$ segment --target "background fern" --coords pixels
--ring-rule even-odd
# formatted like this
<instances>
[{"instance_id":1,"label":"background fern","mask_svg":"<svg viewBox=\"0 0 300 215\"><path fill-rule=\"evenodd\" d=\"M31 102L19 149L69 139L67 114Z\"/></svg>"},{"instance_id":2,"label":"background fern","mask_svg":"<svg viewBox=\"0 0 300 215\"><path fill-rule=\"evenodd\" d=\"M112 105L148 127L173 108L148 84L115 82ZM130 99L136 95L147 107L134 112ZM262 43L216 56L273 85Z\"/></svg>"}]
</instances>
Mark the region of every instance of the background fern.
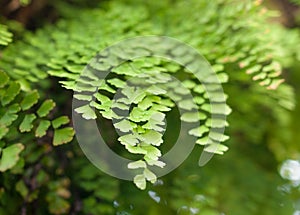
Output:
<instances>
[{"instance_id":1,"label":"background fern","mask_svg":"<svg viewBox=\"0 0 300 215\"><path fill-rule=\"evenodd\" d=\"M0 27L0 37L1 35L0 39L1 37L0 41L0 45L4 45L5 46L9 44L11 41L12 43L12 33L9 32L6 26L1 24Z\"/></svg>"}]
</instances>

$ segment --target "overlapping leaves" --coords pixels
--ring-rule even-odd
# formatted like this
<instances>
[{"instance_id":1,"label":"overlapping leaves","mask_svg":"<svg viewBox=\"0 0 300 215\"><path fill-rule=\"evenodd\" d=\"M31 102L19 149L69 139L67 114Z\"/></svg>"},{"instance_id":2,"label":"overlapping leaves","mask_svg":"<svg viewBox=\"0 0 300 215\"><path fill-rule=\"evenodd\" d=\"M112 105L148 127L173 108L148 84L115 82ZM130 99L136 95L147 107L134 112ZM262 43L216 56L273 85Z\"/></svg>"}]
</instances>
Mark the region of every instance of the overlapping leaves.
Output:
<instances>
[{"instance_id":1,"label":"overlapping leaves","mask_svg":"<svg viewBox=\"0 0 300 215\"><path fill-rule=\"evenodd\" d=\"M3 45L1 46L6 46L10 43L12 42L12 36L13 36L11 32L9 32L7 26L0 24L0 46Z\"/></svg>"},{"instance_id":2,"label":"overlapping leaves","mask_svg":"<svg viewBox=\"0 0 300 215\"><path fill-rule=\"evenodd\" d=\"M3 172L13 167L19 159L20 152L24 149L24 145L21 143L12 143L12 141L22 141L22 133L33 132L37 138L45 137L51 125L51 120L48 116L55 106L55 103L51 100L45 100L42 104L38 105L39 99L39 93L36 91L25 92L21 91L21 87L19 83L10 79L5 72L0 71L1 82L0 85L0 99L1 103L0 108L0 126L1 130L0 135L0 141L2 141L1 148L0 171ZM62 128L60 127L69 123L68 118L62 117L52 121L52 127L54 130L54 136L53 145L58 145L70 142L73 138L74 132L72 128ZM20 138L16 136L12 137L11 133L16 131L15 128L17 128L17 132L19 132ZM37 109L36 114L32 110Z\"/></svg>"}]
</instances>

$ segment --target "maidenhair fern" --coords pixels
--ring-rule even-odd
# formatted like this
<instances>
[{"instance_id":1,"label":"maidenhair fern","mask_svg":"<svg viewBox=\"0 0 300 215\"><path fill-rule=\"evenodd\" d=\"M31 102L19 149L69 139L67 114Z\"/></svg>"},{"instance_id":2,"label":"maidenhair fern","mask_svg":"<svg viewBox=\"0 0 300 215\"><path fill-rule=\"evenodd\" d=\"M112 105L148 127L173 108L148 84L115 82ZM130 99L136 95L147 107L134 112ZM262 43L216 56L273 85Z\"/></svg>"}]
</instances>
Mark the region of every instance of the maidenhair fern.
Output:
<instances>
[{"instance_id":1,"label":"maidenhair fern","mask_svg":"<svg viewBox=\"0 0 300 215\"><path fill-rule=\"evenodd\" d=\"M0 134L1 148L0 171L3 172L14 167L18 161L20 152L24 150L25 146L18 141L22 142L22 133L30 132L34 132L36 138L40 138L46 135L51 126L54 131L53 145L60 145L69 142L73 139L74 132L72 128L61 128L61 126L69 123L69 119L66 117L62 117L52 120L48 118L49 113L54 109L55 103L51 100L46 100L38 106L39 94L36 90L27 92L22 91L20 85L17 81L13 81L7 76L5 72L0 72L0 100L1 104L0 109L0 127L1 129ZM37 112L33 112L35 108Z\"/></svg>"},{"instance_id":2,"label":"maidenhair fern","mask_svg":"<svg viewBox=\"0 0 300 215\"><path fill-rule=\"evenodd\" d=\"M288 209L287 198L277 193L279 181L273 171L275 161L282 161L299 149L296 141L290 139L289 111L295 107L292 87L282 81L282 68L289 68L299 56L299 32L285 29L269 21L276 14L263 7L261 1L203 0L144 2L136 0L89 2L82 0L49 2L61 16L55 23L18 37L11 43L12 36L4 25L0 25L0 56L0 215L23 214L128 214L168 214L182 213L221 214L273 214L274 210L279 214L294 213ZM229 105L224 109L217 105L212 109L207 91L214 93L213 104L219 104L221 92L215 83L199 82L184 66L164 58L149 56L118 63L119 58L127 59L123 52L133 50L135 46L129 46L122 50L114 51L112 58L106 58L102 51L121 41L138 36L165 36L177 39L194 48L210 62L224 88L226 101ZM122 155L136 161L128 163L128 171L132 172L135 184L142 189L146 189L146 179L155 185L147 185L148 192L142 192L127 182L114 179L100 171L87 160L77 144L63 144L71 141L74 134L69 118L61 115L71 113L71 95L62 91L57 83L74 93L74 99L79 105L75 112L86 121L97 120L99 128L109 128L103 132L109 146ZM199 154L197 149L183 165L174 172L158 180L154 166L161 171L169 167L161 158L168 150L179 130L179 119L182 123L201 124L190 128L185 139L193 137L195 141L185 143L203 145L205 151L222 154L230 148L231 152L222 157L216 157L208 168L199 168L196 164ZM187 61L193 60L180 49L170 49L171 54ZM102 72L108 68L112 71L103 82ZM211 118L215 110L219 114L220 118ZM193 99L186 99L187 91L192 95ZM185 111L181 116L177 113L179 108ZM220 132L226 126L226 136ZM111 120L117 132L112 131ZM231 112L228 122L224 118ZM92 7L82 9L86 4ZM70 1L78 6L70 6ZM23 5L31 1L24 0ZM94 134L85 139L92 139Z\"/></svg>"},{"instance_id":3,"label":"maidenhair fern","mask_svg":"<svg viewBox=\"0 0 300 215\"><path fill-rule=\"evenodd\" d=\"M143 35L160 35L174 37L195 48L209 60L221 83L226 84L231 78L240 84L252 85L245 73L265 88L263 91L276 90L283 81L280 75L282 71L280 60L282 47L281 38L273 37L281 29L268 27L268 18L273 15L260 5L260 1L243 1L239 2L230 0L202 1L191 0L175 2L170 9L169 4L142 3L138 1L114 1L108 4L108 9L93 9L83 10L75 16L39 30L35 33L28 33L22 41L13 44L3 52L3 57L0 67L14 80L23 80L19 82L11 82L6 90L2 105L8 105L21 89L27 86L38 86L39 81L50 76L59 78L59 82L64 88L75 91L75 98L85 103L74 110L88 120L97 118L98 112L103 117L108 119L117 118L116 128L124 133L118 139L130 154L141 154L144 158L128 165L128 169L142 169L141 174L135 175L135 183L140 189L145 189L146 179L152 183L156 182L156 175L147 168L154 165L163 168L165 164L158 160L161 156L160 145L164 143L163 136L160 132L165 124L165 116L175 105L177 101L179 106L187 110L195 108L199 111L182 115L181 120L188 122L200 121L202 126L191 129L189 134L198 138L197 144L209 146L204 149L211 153L223 154L229 147L222 145L217 145L218 141L225 142L229 137L215 131L212 136L208 136L209 131L223 128L229 124L224 120L210 119L211 114L228 115L232 110L226 105L225 112L219 111L215 103L215 112L211 111L206 88L191 75L182 76L181 73L188 73L184 68L166 60L155 58L136 59L119 65L113 59L91 62L91 72L84 78L80 78L84 68L97 53L120 40ZM73 134L70 128L57 129L69 121L65 118L59 118L51 122L44 118L53 107L53 103L47 99L35 113L27 113L20 125L20 132L30 131L37 126L35 133L37 137L44 136L50 125L54 130L54 145L70 141ZM163 86L174 75L179 78L184 86L192 92L196 106L190 100L183 100L185 92L180 85ZM24 112L37 101L37 92L31 91L20 105ZM124 85L131 77L145 79L147 84L147 90L142 90L137 87ZM100 84L97 74L93 74L94 69L100 71L113 67L112 76ZM114 112L114 108L125 109L131 103L135 104L128 117L123 118ZM215 92L214 102L218 103L219 90L213 83L209 83L210 90ZM120 101L114 101L113 96L119 88L124 96ZM176 92L172 100L164 95L168 87ZM184 53L179 53L170 49L174 55L185 57ZM13 150L17 156L23 147L17 144L18 150ZM17 108L11 108L13 112L7 113L16 116ZM276 93L269 92L276 98L280 96ZM88 94L97 90L92 96ZM287 106L286 102L282 105Z\"/></svg>"},{"instance_id":4,"label":"maidenhair fern","mask_svg":"<svg viewBox=\"0 0 300 215\"><path fill-rule=\"evenodd\" d=\"M0 45L5 46L12 42L12 33L8 31L8 30L7 26L0 24Z\"/></svg>"},{"instance_id":5,"label":"maidenhair fern","mask_svg":"<svg viewBox=\"0 0 300 215\"><path fill-rule=\"evenodd\" d=\"M1 185L0 214L15 214L21 207L20 202L15 202L21 195L24 204L29 204L37 200L40 194L38 189L48 189L46 200L50 201L49 210L55 214L59 212L66 212L69 208L69 203L65 200L69 196L57 197L58 190L53 186L59 186L60 193L63 187L67 187L66 179L52 179L50 184L47 183L52 174L46 173L52 168L57 168L52 165L54 157L45 158L54 151L52 147L64 144L69 142L73 139L74 133L73 128L67 126L69 123L69 118L65 116L54 118L55 102L51 99L41 99L40 93L36 90L31 89L21 80L15 80L8 76L6 72L0 71L0 171ZM31 177L37 177L34 185L30 183ZM55 196L54 202L49 196ZM13 190L14 194L10 194Z\"/></svg>"}]
</instances>

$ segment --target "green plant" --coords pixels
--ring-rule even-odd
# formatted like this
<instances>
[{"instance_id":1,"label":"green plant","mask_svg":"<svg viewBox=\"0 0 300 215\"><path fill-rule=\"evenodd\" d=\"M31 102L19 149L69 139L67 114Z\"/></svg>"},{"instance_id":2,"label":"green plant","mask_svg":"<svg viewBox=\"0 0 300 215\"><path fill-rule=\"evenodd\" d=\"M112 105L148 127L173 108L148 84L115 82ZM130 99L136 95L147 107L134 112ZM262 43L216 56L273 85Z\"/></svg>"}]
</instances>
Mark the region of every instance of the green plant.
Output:
<instances>
[{"instance_id":1,"label":"green plant","mask_svg":"<svg viewBox=\"0 0 300 215\"><path fill-rule=\"evenodd\" d=\"M291 2L297 5L300 5L300 1L298 0L291 0Z\"/></svg>"},{"instance_id":2,"label":"green plant","mask_svg":"<svg viewBox=\"0 0 300 215\"><path fill-rule=\"evenodd\" d=\"M283 82L282 67L289 67L294 61L299 45L299 32L289 31L274 24L270 28L268 19L276 15L262 6L259 1L238 1L229 0L207 1L184 1L152 3L129 0L99 4L96 8L79 9L75 6L60 2L55 6L63 18L53 25L48 25L34 32L27 32L21 40L14 42L2 51L0 66L2 75L0 121L4 118L0 135L3 141L3 146L0 167L4 166L1 178L3 190L0 204L4 205L11 199L23 199L25 208L34 208L32 203L41 195L49 204L49 213L60 214L68 213L72 208L70 204L82 201L84 214L92 213L111 214L115 211L112 203L122 188L122 184L100 173L94 168L88 165L81 152L74 146L63 148L67 151L62 156L54 146L70 142L74 134L71 128L58 128L70 122L66 117L53 118L53 113L55 92L47 97L44 92L51 92L51 85L55 86L65 93L67 100L71 102L71 97L52 82L59 82L62 87L76 92L75 99L81 100L84 104L75 110L88 120L102 117L100 123L107 123L104 119L119 118L111 109L113 102L113 96L120 87L127 100L116 104L121 110L124 105L135 104L128 118L114 125L120 130L127 133L130 125L135 136L127 134L119 137L114 133L106 132L113 141L110 146L124 155L136 158L135 154L142 155L129 168L143 168L134 181L139 188L146 189L146 179L153 183L157 183L156 175L146 168L150 165L165 166L159 160L166 144L172 141L172 135L163 136L159 133L167 115L176 116L172 110L175 105L173 101L165 97L163 84L144 90L123 85L130 77L153 78L156 83L162 83L172 75L182 81L183 85L191 90L201 115L196 116L203 125L189 132L198 138L197 144L212 146L205 151L222 154L229 149L227 145L215 145L218 139L225 143L229 136L215 132L216 138L208 137L208 130L222 128L229 125L229 132L233 139L229 144L243 152L240 142L246 142L254 145L260 142L271 149L263 152L274 154L280 161L286 158L289 152L283 144L278 143L283 133L279 126L288 124L289 113L294 107L294 97L292 88ZM233 113L228 122L220 119L219 127L211 128L211 113L208 97L204 87L183 68L170 61L153 57L137 59L118 66L113 59L108 59L106 64L95 62L89 65L95 69L108 68L114 65L113 74L99 86L99 80L92 70L85 78L80 78L81 73L90 60L99 52L117 41L141 35L158 35L174 37L195 48L208 59L224 86L230 108L219 114L228 115L233 108ZM195 193L188 194L186 200L183 194L184 186L189 187L188 183L178 183L191 173L179 170L178 177L173 180L175 189L171 193L171 210L176 212L176 206L188 202ZM218 208L217 203L203 203L207 214L220 214L224 208ZM222 190L206 190L211 199L221 195ZM82 193L78 199L71 199L72 189L79 189ZM2 44L7 45L11 35L0 29L7 37L1 38ZM30 188L30 179L40 179L34 189ZM22 198L8 195L6 190L19 192ZM189 109L193 107L190 103L179 102L179 106ZM184 89L178 88L178 101L182 101ZM18 180L9 183L10 174L18 174ZM63 103L57 97L59 106L57 110L63 112ZM194 120L195 116L181 116L186 121ZM55 160L61 156L66 161L59 165ZM112 190L98 190L97 186L108 186ZM94 91L97 86L100 90L91 97L88 93ZM250 165L255 174L262 173ZM267 174L262 176L262 181L268 181ZM266 120L260 120L267 109ZM41 213L47 211L43 207L37 211ZM215 82L208 85L213 91ZM23 135L17 134L18 131L30 133ZM144 145L135 144L140 140L144 141ZM196 191L205 189L196 185ZM274 130L279 131L274 135L269 133ZM38 190L47 190L45 195ZM267 120L273 120L275 124L270 124ZM75 180L70 180L78 172ZM42 101L38 103L39 93ZM120 143L126 147L120 149ZM236 159L236 154L229 162ZM143 96L136 97L137 92ZM214 166L216 171L221 167ZM269 135L273 137L265 139Z\"/></svg>"},{"instance_id":3,"label":"green plant","mask_svg":"<svg viewBox=\"0 0 300 215\"><path fill-rule=\"evenodd\" d=\"M1 37L0 41L0 45L6 46L7 45L11 42L12 42L12 33L9 32L7 28L7 26L0 24L0 37L1 35L0 39Z\"/></svg>"}]
</instances>

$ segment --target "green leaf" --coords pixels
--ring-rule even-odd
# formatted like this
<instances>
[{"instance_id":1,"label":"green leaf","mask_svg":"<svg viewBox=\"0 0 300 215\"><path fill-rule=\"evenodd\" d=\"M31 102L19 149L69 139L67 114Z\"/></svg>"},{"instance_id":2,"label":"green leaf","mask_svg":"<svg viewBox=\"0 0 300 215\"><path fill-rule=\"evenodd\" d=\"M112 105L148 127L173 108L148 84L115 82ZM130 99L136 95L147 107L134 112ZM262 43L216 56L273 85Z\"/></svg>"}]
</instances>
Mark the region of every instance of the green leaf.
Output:
<instances>
[{"instance_id":1,"label":"green leaf","mask_svg":"<svg viewBox=\"0 0 300 215\"><path fill-rule=\"evenodd\" d=\"M151 117L146 124L145 123L142 127L146 129L151 129L156 131L161 132L165 129L162 127L161 126L165 125L164 118L165 120L165 115L164 113L156 112L154 113L153 113Z\"/></svg>"},{"instance_id":2,"label":"green leaf","mask_svg":"<svg viewBox=\"0 0 300 215\"><path fill-rule=\"evenodd\" d=\"M104 118L109 119L110 119L110 120L114 118L115 119L122 119L123 117L118 116L110 109L106 111L100 111L100 112Z\"/></svg>"},{"instance_id":3,"label":"green leaf","mask_svg":"<svg viewBox=\"0 0 300 215\"><path fill-rule=\"evenodd\" d=\"M147 151L145 150L139 146L133 146L128 144L126 145L125 146L125 147L128 151L129 152L133 154L143 154L143 155L147 154Z\"/></svg>"},{"instance_id":4,"label":"green leaf","mask_svg":"<svg viewBox=\"0 0 300 215\"><path fill-rule=\"evenodd\" d=\"M16 144L14 144L2 149L2 154L0 160L0 172L4 172L9 169L10 169L16 165L20 157L19 156L20 153L24 150L24 146L20 143Z\"/></svg>"},{"instance_id":5,"label":"green leaf","mask_svg":"<svg viewBox=\"0 0 300 215\"><path fill-rule=\"evenodd\" d=\"M131 121L136 122L148 121L151 117L151 115L152 115L154 111L150 110L144 111L146 110L143 110L138 107L134 107L131 112L129 118Z\"/></svg>"},{"instance_id":6,"label":"green leaf","mask_svg":"<svg viewBox=\"0 0 300 215\"><path fill-rule=\"evenodd\" d=\"M104 90L111 93L115 93L116 91L116 90L110 87L106 82L102 82L98 89L100 90Z\"/></svg>"},{"instance_id":7,"label":"green leaf","mask_svg":"<svg viewBox=\"0 0 300 215\"><path fill-rule=\"evenodd\" d=\"M78 99L76 100L86 101L90 101L94 98L90 95L77 94L73 96L75 97L74 98Z\"/></svg>"},{"instance_id":8,"label":"green leaf","mask_svg":"<svg viewBox=\"0 0 300 215\"><path fill-rule=\"evenodd\" d=\"M88 84L77 83L75 86L75 87L74 91L77 92L87 91L88 92L95 92L97 88L97 87L86 85ZM66 74L68 74L67 72Z\"/></svg>"},{"instance_id":9,"label":"green leaf","mask_svg":"<svg viewBox=\"0 0 300 215\"><path fill-rule=\"evenodd\" d=\"M211 143L213 144L209 144L207 147L206 146L204 150L207 152L218 154L223 155L225 151L226 152L228 149L228 147L224 145L215 143Z\"/></svg>"},{"instance_id":10,"label":"green leaf","mask_svg":"<svg viewBox=\"0 0 300 215\"><path fill-rule=\"evenodd\" d=\"M36 115L34 114L28 114L27 116L26 114L22 122L19 127L20 131L23 132L27 132L31 131L32 127L33 129L33 124L32 124L35 119L36 119Z\"/></svg>"},{"instance_id":11,"label":"green leaf","mask_svg":"<svg viewBox=\"0 0 300 215\"><path fill-rule=\"evenodd\" d=\"M150 166L150 163L149 162L153 161L157 161L158 159L161 155L161 151L155 147L151 145L146 145L142 146L143 149L147 151L147 153L145 157L144 158L147 162L147 164L148 162Z\"/></svg>"},{"instance_id":12,"label":"green leaf","mask_svg":"<svg viewBox=\"0 0 300 215\"><path fill-rule=\"evenodd\" d=\"M54 134L53 145L56 146L64 144L71 142L75 133L73 129L69 127L65 128L59 129L55 129Z\"/></svg>"},{"instance_id":13,"label":"green leaf","mask_svg":"<svg viewBox=\"0 0 300 215\"><path fill-rule=\"evenodd\" d=\"M124 87L126 83L123 81L119 79L115 78L113 79L111 79L107 80L108 83L118 88L123 88Z\"/></svg>"},{"instance_id":14,"label":"green leaf","mask_svg":"<svg viewBox=\"0 0 300 215\"><path fill-rule=\"evenodd\" d=\"M112 70L114 73L122 75L135 76L137 75L137 71L133 69L133 67L128 63L124 63L119 66L112 69Z\"/></svg>"},{"instance_id":15,"label":"green leaf","mask_svg":"<svg viewBox=\"0 0 300 215\"><path fill-rule=\"evenodd\" d=\"M146 187L146 180L144 174L139 174L141 175L136 175L134 178L134 182L139 189L144 190Z\"/></svg>"},{"instance_id":16,"label":"green leaf","mask_svg":"<svg viewBox=\"0 0 300 215\"><path fill-rule=\"evenodd\" d=\"M215 92L210 92L209 96L206 92L204 95L204 98L212 100L210 101L212 102L223 102L219 104L222 105L223 105L222 103L224 103L226 101L227 97L227 95L222 92L217 91ZM214 103L215 106L216 103Z\"/></svg>"},{"instance_id":17,"label":"green leaf","mask_svg":"<svg viewBox=\"0 0 300 215\"><path fill-rule=\"evenodd\" d=\"M129 110L130 109L129 105L123 104L124 103L114 101L112 104L112 108L117 108L123 110Z\"/></svg>"},{"instance_id":18,"label":"green leaf","mask_svg":"<svg viewBox=\"0 0 300 215\"><path fill-rule=\"evenodd\" d=\"M9 79L8 75L4 72L2 71L0 71L0 88L2 88L8 83Z\"/></svg>"},{"instance_id":19,"label":"green leaf","mask_svg":"<svg viewBox=\"0 0 300 215\"><path fill-rule=\"evenodd\" d=\"M228 74L224 73L219 73L218 75L217 73L218 80L219 78L220 83L227 83L229 79L229 78Z\"/></svg>"},{"instance_id":20,"label":"green leaf","mask_svg":"<svg viewBox=\"0 0 300 215\"><path fill-rule=\"evenodd\" d=\"M198 108L194 101L191 99L185 99L187 100L182 100L178 102L178 107L185 110L189 110L196 109Z\"/></svg>"},{"instance_id":21,"label":"green leaf","mask_svg":"<svg viewBox=\"0 0 300 215\"><path fill-rule=\"evenodd\" d=\"M153 100L148 96L146 97L140 102L139 101L138 107L143 110L145 110L152 106L153 102Z\"/></svg>"},{"instance_id":22,"label":"green leaf","mask_svg":"<svg viewBox=\"0 0 300 215\"><path fill-rule=\"evenodd\" d=\"M150 93L151 94L157 95L166 94L167 92L166 90L159 87L155 85L153 85L146 90L146 91Z\"/></svg>"},{"instance_id":23,"label":"green leaf","mask_svg":"<svg viewBox=\"0 0 300 215\"><path fill-rule=\"evenodd\" d=\"M128 134L123 136L122 136L117 139L123 144L126 145L136 146L135 145L140 142L138 140L133 134Z\"/></svg>"},{"instance_id":24,"label":"green leaf","mask_svg":"<svg viewBox=\"0 0 300 215\"><path fill-rule=\"evenodd\" d=\"M194 98L193 96L194 103L198 104L199 105L203 104L205 101L205 99L201 97L197 96L195 96Z\"/></svg>"},{"instance_id":25,"label":"green leaf","mask_svg":"<svg viewBox=\"0 0 300 215\"><path fill-rule=\"evenodd\" d=\"M12 113L18 113L21 109L19 105L20 104L14 104L10 105L7 109L8 109L7 112Z\"/></svg>"},{"instance_id":26,"label":"green leaf","mask_svg":"<svg viewBox=\"0 0 300 215\"><path fill-rule=\"evenodd\" d=\"M161 168L165 167L166 165L167 164L163 162L158 160L152 160L148 159L147 161L148 165L153 166L157 166Z\"/></svg>"},{"instance_id":27,"label":"green leaf","mask_svg":"<svg viewBox=\"0 0 300 215\"><path fill-rule=\"evenodd\" d=\"M92 119L96 119L97 117L94 111L89 105L86 105L75 109L76 112L83 115L82 116L82 117L88 120Z\"/></svg>"},{"instance_id":28,"label":"green leaf","mask_svg":"<svg viewBox=\"0 0 300 215\"><path fill-rule=\"evenodd\" d=\"M20 105L22 109L23 110L27 110L37 103L39 98L39 95L37 91L32 91L34 92L31 92L25 96Z\"/></svg>"},{"instance_id":29,"label":"green leaf","mask_svg":"<svg viewBox=\"0 0 300 215\"><path fill-rule=\"evenodd\" d=\"M202 125L202 126L192 129L188 132L189 134L197 137L202 137L204 133L208 132L209 130L207 127Z\"/></svg>"},{"instance_id":30,"label":"green leaf","mask_svg":"<svg viewBox=\"0 0 300 215\"><path fill-rule=\"evenodd\" d=\"M229 139L229 136L225 135L221 133L215 132L210 132L209 135L210 138L214 140L223 142Z\"/></svg>"},{"instance_id":31,"label":"green leaf","mask_svg":"<svg viewBox=\"0 0 300 215\"><path fill-rule=\"evenodd\" d=\"M216 64L212 66L213 71L216 73L224 70L224 65L222 64Z\"/></svg>"},{"instance_id":32,"label":"green leaf","mask_svg":"<svg viewBox=\"0 0 300 215\"><path fill-rule=\"evenodd\" d=\"M203 137L197 140L196 143L200 145L208 145L206 144L211 143L211 141L208 136L204 136L206 137Z\"/></svg>"},{"instance_id":33,"label":"green leaf","mask_svg":"<svg viewBox=\"0 0 300 215\"><path fill-rule=\"evenodd\" d=\"M44 101L42 105L41 105L37 111L37 114L40 116L38 117L43 117L47 116L50 112L55 106L55 102L52 100L48 100Z\"/></svg>"},{"instance_id":34,"label":"green leaf","mask_svg":"<svg viewBox=\"0 0 300 215\"><path fill-rule=\"evenodd\" d=\"M267 89L272 90L274 90L278 88L280 84L282 84L284 81L284 79L277 79L273 80L271 84L267 87Z\"/></svg>"},{"instance_id":35,"label":"green leaf","mask_svg":"<svg viewBox=\"0 0 300 215\"><path fill-rule=\"evenodd\" d=\"M123 89L122 92L128 99L127 104L131 104L133 103L137 104L143 100L146 95L146 93L144 89L140 89L140 88L135 89L134 87L127 87Z\"/></svg>"},{"instance_id":36,"label":"green leaf","mask_svg":"<svg viewBox=\"0 0 300 215\"><path fill-rule=\"evenodd\" d=\"M157 178L155 174L147 168L145 168L143 173L146 179L152 183L155 183L157 180Z\"/></svg>"},{"instance_id":37,"label":"green leaf","mask_svg":"<svg viewBox=\"0 0 300 215\"><path fill-rule=\"evenodd\" d=\"M205 88L201 85L196 85L194 89L192 90L195 92L199 94L201 94L205 92Z\"/></svg>"},{"instance_id":38,"label":"green leaf","mask_svg":"<svg viewBox=\"0 0 300 215\"><path fill-rule=\"evenodd\" d=\"M182 83L184 87L189 88L187 89L191 89L195 87L196 85L196 83L194 81L190 80L184 80L186 81L182 81L184 82Z\"/></svg>"},{"instance_id":39,"label":"green leaf","mask_svg":"<svg viewBox=\"0 0 300 215\"><path fill-rule=\"evenodd\" d=\"M1 102L3 106L5 106L14 100L17 95L19 94L20 90L20 84L16 82L10 82L10 84L8 88L5 93L5 95L1 98Z\"/></svg>"},{"instance_id":40,"label":"green leaf","mask_svg":"<svg viewBox=\"0 0 300 215\"><path fill-rule=\"evenodd\" d=\"M162 134L156 131L150 130L149 129L146 133L142 134L139 138L144 142L152 145L159 146L160 146L162 142L163 144Z\"/></svg>"},{"instance_id":41,"label":"green leaf","mask_svg":"<svg viewBox=\"0 0 300 215\"><path fill-rule=\"evenodd\" d=\"M8 132L9 130L10 129L2 125L0 125L0 141Z\"/></svg>"},{"instance_id":42,"label":"green leaf","mask_svg":"<svg viewBox=\"0 0 300 215\"><path fill-rule=\"evenodd\" d=\"M114 127L118 129L123 132L127 132L131 131L133 127L132 126L133 123L132 123L129 121L125 119L119 122L114 124Z\"/></svg>"},{"instance_id":43,"label":"green leaf","mask_svg":"<svg viewBox=\"0 0 300 215\"><path fill-rule=\"evenodd\" d=\"M17 114L11 113L9 111L5 113L0 119L0 125L6 126L10 126L18 117L18 115Z\"/></svg>"},{"instance_id":44,"label":"green leaf","mask_svg":"<svg viewBox=\"0 0 300 215\"><path fill-rule=\"evenodd\" d=\"M46 120L41 120L38 127L37 128L35 134L36 137L41 137L45 136L47 131L51 124L50 121Z\"/></svg>"},{"instance_id":45,"label":"green leaf","mask_svg":"<svg viewBox=\"0 0 300 215\"><path fill-rule=\"evenodd\" d=\"M187 113L183 113L180 119L186 122L196 122L201 120L206 119L207 116L205 114L198 112L185 112Z\"/></svg>"},{"instance_id":46,"label":"green leaf","mask_svg":"<svg viewBox=\"0 0 300 215\"><path fill-rule=\"evenodd\" d=\"M111 99L108 97L99 93L95 93L94 95L97 100L102 104L104 104L111 103Z\"/></svg>"},{"instance_id":47,"label":"green leaf","mask_svg":"<svg viewBox=\"0 0 300 215\"><path fill-rule=\"evenodd\" d=\"M212 119L207 119L205 123L205 126L210 127L217 128L221 128L228 127L229 125L227 121L223 119L214 118Z\"/></svg>"},{"instance_id":48,"label":"green leaf","mask_svg":"<svg viewBox=\"0 0 300 215\"><path fill-rule=\"evenodd\" d=\"M58 118L56 118L56 119L52 121L52 125L54 129L56 129L63 125L65 125L69 123L70 121L68 117L66 116L62 116Z\"/></svg>"},{"instance_id":49,"label":"green leaf","mask_svg":"<svg viewBox=\"0 0 300 215\"><path fill-rule=\"evenodd\" d=\"M185 87L180 85L181 86L177 86L174 90L174 92L180 95L189 95L190 93L190 91L186 88Z\"/></svg>"},{"instance_id":50,"label":"green leaf","mask_svg":"<svg viewBox=\"0 0 300 215\"><path fill-rule=\"evenodd\" d=\"M229 115L231 112L232 111L230 107L224 103L216 104L218 103L213 103L212 105L208 104L205 104L201 106L201 109L206 110L204 111L210 112L214 114Z\"/></svg>"},{"instance_id":51,"label":"green leaf","mask_svg":"<svg viewBox=\"0 0 300 215\"><path fill-rule=\"evenodd\" d=\"M4 126L10 126L18 117L18 115L16 113L20 111L20 108L18 104L14 104L10 105L10 106L6 108L6 112L5 113L0 119L0 127L1 125Z\"/></svg>"},{"instance_id":52,"label":"green leaf","mask_svg":"<svg viewBox=\"0 0 300 215\"><path fill-rule=\"evenodd\" d=\"M146 168L146 166L147 166L145 162L141 160L133 162L132 162L128 164L128 168L131 169Z\"/></svg>"},{"instance_id":53,"label":"green leaf","mask_svg":"<svg viewBox=\"0 0 300 215\"><path fill-rule=\"evenodd\" d=\"M162 112L166 112L171 110L172 109L164 105L157 104L153 104L151 110Z\"/></svg>"}]
</instances>

